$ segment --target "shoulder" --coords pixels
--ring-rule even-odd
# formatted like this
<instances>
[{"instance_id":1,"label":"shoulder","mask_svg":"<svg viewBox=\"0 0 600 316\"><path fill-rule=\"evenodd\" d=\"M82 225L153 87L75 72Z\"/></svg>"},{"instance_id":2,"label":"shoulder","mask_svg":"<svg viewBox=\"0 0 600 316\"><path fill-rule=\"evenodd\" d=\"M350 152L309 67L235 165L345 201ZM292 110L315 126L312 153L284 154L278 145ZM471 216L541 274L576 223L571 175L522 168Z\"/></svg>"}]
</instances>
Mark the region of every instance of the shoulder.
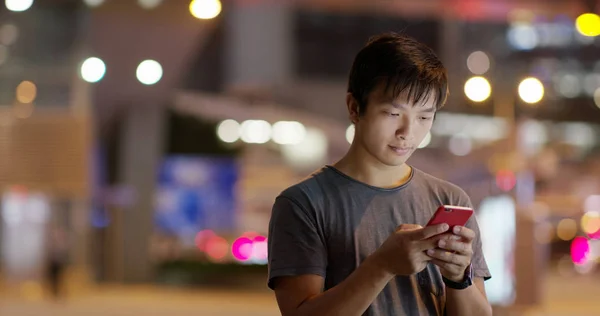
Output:
<instances>
[{"instance_id":1,"label":"shoulder","mask_svg":"<svg viewBox=\"0 0 600 316\"><path fill-rule=\"evenodd\" d=\"M275 205L282 204L291 204L298 208L299 208L306 212L313 211L318 208L317 206L322 204L325 195L324 188L326 185L327 179L327 167L324 167L316 171L315 171L305 178L297 183L283 190L276 198Z\"/></svg>"},{"instance_id":2,"label":"shoulder","mask_svg":"<svg viewBox=\"0 0 600 316\"><path fill-rule=\"evenodd\" d=\"M417 185L423 189L431 192L444 200L447 204L466 206L470 206L471 202L469 197L463 189L457 185L448 181L438 178L419 169L413 168L414 170L413 181L415 181Z\"/></svg>"},{"instance_id":3,"label":"shoulder","mask_svg":"<svg viewBox=\"0 0 600 316\"><path fill-rule=\"evenodd\" d=\"M325 183L327 180L327 167L324 167L312 173L304 179L282 191L277 198L287 199L303 205L313 203L318 199L323 197L325 195L324 190Z\"/></svg>"}]
</instances>

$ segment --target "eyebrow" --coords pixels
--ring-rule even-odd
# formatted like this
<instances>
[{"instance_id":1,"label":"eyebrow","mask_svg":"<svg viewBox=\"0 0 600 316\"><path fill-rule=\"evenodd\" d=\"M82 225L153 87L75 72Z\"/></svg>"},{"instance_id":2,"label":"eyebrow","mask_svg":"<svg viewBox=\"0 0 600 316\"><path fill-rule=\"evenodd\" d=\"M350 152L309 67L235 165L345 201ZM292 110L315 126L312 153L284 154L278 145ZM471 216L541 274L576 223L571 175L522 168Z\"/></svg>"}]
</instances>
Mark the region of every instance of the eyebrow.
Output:
<instances>
[{"instance_id":1,"label":"eyebrow","mask_svg":"<svg viewBox=\"0 0 600 316\"><path fill-rule=\"evenodd\" d=\"M434 107L428 107L419 111L419 112L426 113L434 113L438 110ZM406 106L397 103L391 102L390 103L394 108L398 108L399 109L404 107ZM413 107L415 106L414 104Z\"/></svg>"}]
</instances>

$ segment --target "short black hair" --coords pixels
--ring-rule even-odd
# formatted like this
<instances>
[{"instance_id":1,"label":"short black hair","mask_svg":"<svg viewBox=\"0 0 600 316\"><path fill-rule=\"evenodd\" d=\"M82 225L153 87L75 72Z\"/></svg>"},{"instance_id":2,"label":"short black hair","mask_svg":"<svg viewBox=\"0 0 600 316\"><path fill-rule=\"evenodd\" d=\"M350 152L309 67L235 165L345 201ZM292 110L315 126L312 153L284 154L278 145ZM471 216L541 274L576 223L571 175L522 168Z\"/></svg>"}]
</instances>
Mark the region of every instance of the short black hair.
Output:
<instances>
[{"instance_id":1,"label":"short black hair","mask_svg":"<svg viewBox=\"0 0 600 316\"><path fill-rule=\"evenodd\" d=\"M372 37L356 56L349 75L348 91L357 100L359 107L359 114L364 114L371 92L381 83L385 83L385 93L389 92L390 87L394 97L406 92L410 101L415 103L424 102L434 93L436 109L440 109L445 104L448 94L447 71L443 64L432 49L424 44L406 35L395 33L385 33L380 35Z\"/></svg>"}]
</instances>

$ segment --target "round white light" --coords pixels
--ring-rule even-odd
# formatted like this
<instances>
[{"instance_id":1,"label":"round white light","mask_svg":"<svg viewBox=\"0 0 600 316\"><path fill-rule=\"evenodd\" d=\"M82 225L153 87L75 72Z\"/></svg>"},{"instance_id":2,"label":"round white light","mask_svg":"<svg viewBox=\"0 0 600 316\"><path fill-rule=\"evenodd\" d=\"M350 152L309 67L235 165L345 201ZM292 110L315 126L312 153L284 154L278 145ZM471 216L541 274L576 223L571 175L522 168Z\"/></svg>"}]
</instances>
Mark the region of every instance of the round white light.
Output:
<instances>
[{"instance_id":1,"label":"round white light","mask_svg":"<svg viewBox=\"0 0 600 316\"><path fill-rule=\"evenodd\" d=\"M544 87L540 80L536 78L531 77L525 79L519 84L518 91L520 98L525 102L530 104L534 104L542 100L544 93Z\"/></svg>"},{"instance_id":2,"label":"round white light","mask_svg":"<svg viewBox=\"0 0 600 316\"><path fill-rule=\"evenodd\" d=\"M34 0L5 0L5 4L7 9L14 12L20 12L28 10L33 4Z\"/></svg>"},{"instance_id":3,"label":"round white light","mask_svg":"<svg viewBox=\"0 0 600 316\"><path fill-rule=\"evenodd\" d=\"M483 77L477 76L478 77L473 77L468 80L465 84L464 89L465 95L471 100L475 102L482 102L486 100L490 97L491 93L491 86L487 79Z\"/></svg>"},{"instance_id":4,"label":"round white light","mask_svg":"<svg viewBox=\"0 0 600 316\"><path fill-rule=\"evenodd\" d=\"M163 72L162 66L157 61L153 60L146 60L141 62L137 68L136 73L137 79L143 84L148 85L152 85L157 83L162 78Z\"/></svg>"},{"instance_id":5,"label":"round white light","mask_svg":"<svg viewBox=\"0 0 600 316\"><path fill-rule=\"evenodd\" d=\"M80 68L80 74L83 80L88 82L93 83L100 81L104 76L106 71L106 67L104 62L100 59L96 57L90 57L83 62Z\"/></svg>"},{"instance_id":6,"label":"round white light","mask_svg":"<svg viewBox=\"0 0 600 316\"><path fill-rule=\"evenodd\" d=\"M301 143L306 135L306 129L303 124L295 121L280 121L273 124L272 134L272 138L275 143L283 145L288 145Z\"/></svg>"},{"instance_id":7,"label":"round white light","mask_svg":"<svg viewBox=\"0 0 600 316\"><path fill-rule=\"evenodd\" d=\"M192 0L189 6L190 13L195 17L199 19L212 19L219 15L221 11L222 7L220 0Z\"/></svg>"},{"instance_id":8,"label":"round white light","mask_svg":"<svg viewBox=\"0 0 600 316\"><path fill-rule=\"evenodd\" d=\"M269 141L271 137L271 125L267 122L263 120L246 120L241 125L241 140L247 143L263 144Z\"/></svg>"},{"instance_id":9,"label":"round white light","mask_svg":"<svg viewBox=\"0 0 600 316\"><path fill-rule=\"evenodd\" d=\"M162 0L138 0L138 3L142 8L147 9L152 9L156 7L161 4Z\"/></svg>"},{"instance_id":10,"label":"round white light","mask_svg":"<svg viewBox=\"0 0 600 316\"><path fill-rule=\"evenodd\" d=\"M217 130L217 136L224 142L229 143L233 143L237 141L240 137L241 127L238 122L234 120L229 119L223 121L218 125Z\"/></svg>"},{"instance_id":11,"label":"round white light","mask_svg":"<svg viewBox=\"0 0 600 316\"><path fill-rule=\"evenodd\" d=\"M84 0L84 3L90 7L97 7L104 3L105 0Z\"/></svg>"}]
</instances>

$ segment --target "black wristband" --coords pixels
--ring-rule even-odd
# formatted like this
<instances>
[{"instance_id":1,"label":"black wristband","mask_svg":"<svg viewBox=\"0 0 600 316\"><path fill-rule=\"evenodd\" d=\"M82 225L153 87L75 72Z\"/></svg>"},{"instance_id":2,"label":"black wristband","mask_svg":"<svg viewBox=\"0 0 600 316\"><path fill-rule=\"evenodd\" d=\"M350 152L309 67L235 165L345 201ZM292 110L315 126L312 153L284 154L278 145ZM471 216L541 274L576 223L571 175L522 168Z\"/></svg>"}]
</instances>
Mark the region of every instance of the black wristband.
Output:
<instances>
[{"instance_id":1,"label":"black wristband","mask_svg":"<svg viewBox=\"0 0 600 316\"><path fill-rule=\"evenodd\" d=\"M442 276L443 281L446 286L452 289L460 290L465 289L472 285L472 277L473 279L472 271L472 267L470 264L465 271L463 279L461 282L455 282L446 278Z\"/></svg>"}]
</instances>

